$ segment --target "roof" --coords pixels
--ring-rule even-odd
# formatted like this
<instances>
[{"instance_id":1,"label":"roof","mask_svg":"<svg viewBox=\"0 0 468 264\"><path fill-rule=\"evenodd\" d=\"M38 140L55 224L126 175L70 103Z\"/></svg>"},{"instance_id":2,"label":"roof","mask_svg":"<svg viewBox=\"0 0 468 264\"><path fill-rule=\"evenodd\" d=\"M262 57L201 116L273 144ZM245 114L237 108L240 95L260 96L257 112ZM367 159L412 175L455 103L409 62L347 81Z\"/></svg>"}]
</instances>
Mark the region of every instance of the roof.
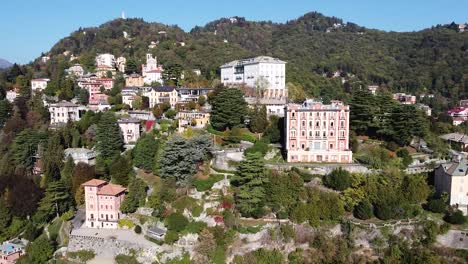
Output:
<instances>
[{"instance_id":1,"label":"roof","mask_svg":"<svg viewBox=\"0 0 468 264\"><path fill-rule=\"evenodd\" d=\"M79 106L75 104L67 101L61 101L61 102L53 104L50 105L53 107L77 107Z\"/></svg>"},{"instance_id":2,"label":"roof","mask_svg":"<svg viewBox=\"0 0 468 264\"><path fill-rule=\"evenodd\" d=\"M453 176L466 176L468 172L468 160L464 159L462 159L459 161L451 162L443 164L441 166L448 175Z\"/></svg>"},{"instance_id":3,"label":"roof","mask_svg":"<svg viewBox=\"0 0 468 264\"><path fill-rule=\"evenodd\" d=\"M245 97L245 100L248 104L252 105L257 103L258 102L261 105L285 105L286 103L286 99L265 98L260 98L257 102L257 99L258 98L252 97Z\"/></svg>"},{"instance_id":4,"label":"roof","mask_svg":"<svg viewBox=\"0 0 468 264\"><path fill-rule=\"evenodd\" d=\"M149 226L148 231L157 235L164 235L166 232L167 231L161 228L157 227L152 226L154 227L150 227Z\"/></svg>"},{"instance_id":5,"label":"roof","mask_svg":"<svg viewBox=\"0 0 468 264\"><path fill-rule=\"evenodd\" d=\"M127 190L126 188L120 185L112 184L107 184L100 188L97 193L99 195L117 195Z\"/></svg>"},{"instance_id":6,"label":"roof","mask_svg":"<svg viewBox=\"0 0 468 264\"><path fill-rule=\"evenodd\" d=\"M65 155L78 154L83 154L92 153L96 153L93 150L84 148L68 148L64 150Z\"/></svg>"},{"instance_id":7,"label":"roof","mask_svg":"<svg viewBox=\"0 0 468 264\"><path fill-rule=\"evenodd\" d=\"M153 90L157 92L171 92L177 89L175 88L177 87L164 86L161 86L157 87L152 87L151 90Z\"/></svg>"},{"instance_id":8,"label":"roof","mask_svg":"<svg viewBox=\"0 0 468 264\"><path fill-rule=\"evenodd\" d=\"M119 120L118 118L118 123L140 123L140 120L139 120L135 118L120 118Z\"/></svg>"},{"instance_id":9,"label":"roof","mask_svg":"<svg viewBox=\"0 0 468 264\"><path fill-rule=\"evenodd\" d=\"M448 141L458 142L461 143L468 144L468 135L463 134L459 133L451 133L440 136L440 138L441 138Z\"/></svg>"},{"instance_id":10,"label":"roof","mask_svg":"<svg viewBox=\"0 0 468 264\"><path fill-rule=\"evenodd\" d=\"M244 65L260 63L270 63L285 64L286 62L279 59L267 56L259 56L257 57L249 58L245 59L237 60L232 61L221 66L221 68L229 67L233 67L237 65Z\"/></svg>"},{"instance_id":11,"label":"roof","mask_svg":"<svg viewBox=\"0 0 468 264\"><path fill-rule=\"evenodd\" d=\"M33 81L43 81L47 82L51 80L50 79L44 78L38 78L30 80Z\"/></svg>"},{"instance_id":12,"label":"roof","mask_svg":"<svg viewBox=\"0 0 468 264\"><path fill-rule=\"evenodd\" d=\"M163 72L159 69L155 69L155 70L146 71L146 73L159 73Z\"/></svg>"},{"instance_id":13,"label":"roof","mask_svg":"<svg viewBox=\"0 0 468 264\"><path fill-rule=\"evenodd\" d=\"M107 182L103 180L97 179L94 179L90 180L80 185L83 186L91 186L95 187L105 184L107 184Z\"/></svg>"},{"instance_id":14,"label":"roof","mask_svg":"<svg viewBox=\"0 0 468 264\"><path fill-rule=\"evenodd\" d=\"M448 110L448 114L455 113L459 113L464 111L468 108L462 106L460 107L458 107Z\"/></svg>"}]
</instances>

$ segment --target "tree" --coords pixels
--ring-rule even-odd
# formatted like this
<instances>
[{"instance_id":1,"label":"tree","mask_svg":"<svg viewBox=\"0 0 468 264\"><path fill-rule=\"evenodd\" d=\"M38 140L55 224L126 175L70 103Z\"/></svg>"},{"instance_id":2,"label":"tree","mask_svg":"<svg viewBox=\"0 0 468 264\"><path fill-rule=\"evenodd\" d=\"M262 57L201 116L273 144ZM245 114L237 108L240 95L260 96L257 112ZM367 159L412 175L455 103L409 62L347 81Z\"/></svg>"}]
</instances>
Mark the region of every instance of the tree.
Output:
<instances>
[{"instance_id":1,"label":"tree","mask_svg":"<svg viewBox=\"0 0 468 264\"><path fill-rule=\"evenodd\" d=\"M95 172L94 167L88 165L88 164L79 162L75 167L73 171L72 185L71 194L76 196L78 194L83 192L82 187L81 189L81 184L85 183L85 182L95 178ZM80 199L84 198L80 195L78 195L78 199L74 199L76 200L76 204L80 204L84 201Z\"/></svg>"},{"instance_id":2,"label":"tree","mask_svg":"<svg viewBox=\"0 0 468 264\"><path fill-rule=\"evenodd\" d=\"M74 161L72 157L68 157L66 160L62 170L61 171L61 181L64 182L71 190L72 185L72 181L73 173L75 166L75 165Z\"/></svg>"},{"instance_id":3,"label":"tree","mask_svg":"<svg viewBox=\"0 0 468 264\"><path fill-rule=\"evenodd\" d=\"M205 105L206 101L206 97L202 95L200 95L197 100L198 105L203 106Z\"/></svg>"},{"instance_id":4,"label":"tree","mask_svg":"<svg viewBox=\"0 0 468 264\"><path fill-rule=\"evenodd\" d=\"M159 146L157 142L154 137L148 134L143 134L143 136L139 138L133 151L133 160L134 166L145 170L146 171L151 171L155 162L155 158L158 151Z\"/></svg>"},{"instance_id":5,"label":"tree","mask_svg":"<svg viewBox=\"0 0 468 264\"><path fill-rule=\"evenodd\" d=\"M447 222L452 224L459 225L463 224L466 222L466 218L461 210L456 209L448 212L444 218Z\"/></svg>"},{"instance_id":6,"label":"tree","mask_svg":"<svg viewBox=\"0 0 468 264\"><path fill-rule=\"evenodd\" d=\"M59 180L61 177L60 169L63 167L63 159L64 153L63 148L60 141L60 137L58 134L54 134L48 141L47 148L43 155L43 166L44 180L46 183Z\"/></svg>"},{"instance_id":7,"label":"tree","mask_svg":"<svg viewBox=\"0 0 468 264\"><path fill-rule=\"evenodd\" d=\"M396 153L399 158L401 158L404 168L408 167L413 161L412 157L410 155L408 150L404 148L402 149L398 149Z\"/></svg>"},{"instance_id":8,"label":"tree","mask_svg":"<svg viewBox=\"0 0 468 264\"><path fill-rule=\"evenodd\" d=\"M236 207L238 208L242 215L249 217L250 216L259 216L263 213L262 208L265 203L266 197L265 185L268 183L268 179L265 173L265 166L262 157L257 153L249 153L244 160L240 162L236 172L231 178L231 183L237 187L235 198L236 202Z\"/></svg>"},{"instance_id":9,"label":"tree","mask_svg":"<svg viewBox=\"0 0 468 264\"><path fill-rule=\"evenodd\" d=\"M54 249L51 242L46 235L43 235L38 238L29 244L26 248L26 253L19 263L19 264L23 263L38 264L48 263L46 262L53 257Z\"/></svg>"},{"instance_id":10,"label":"tree","mask_svg":"<svg viewBox=\"0 0 468 264\"><path fill-rule=\"evenodd\" d=\"M60 181L56 181L49 184L46 190L45 195L39 204L38 212L34 218L39 222L46 222L50 221L53 217L57 216L66 212L73 206L73 197L70 196L70 191L68 187L64 183Z\"/></svg>"},{"instance_id":11,"label":"tree","mask_svg":"<svg viewBox=\"0 0 468 264\"><path fill-rule=\"evenodd\" d=\"M402 188L402 192L401 193L407 202L412 203L419 204L423 202L427 199L431 192L430 188L426 181L425 177L422 175L405 175L401 184Z\"/></svg>"},{"instance_id":12,"label":"tree","mask_svg":"<svg viewBox=\"0 0 468 264\"><path fill-rule=\"evenodd\" d=\"M121 207L121 211L124 213L132 213L136 211L140 206L144 206L146 198L146 189L147 187L144 181L138 178L133 178L128 188L128 193L125 197L124 201L122 203Z\"/></svg>"},{"instance_id":13,"label":"tree","mask_svg":"<svg viewBox=\"0 0 468 264\"><path fill-rule=\"evenodd\" d=\"M268 125L267 113L266 106L264 105L259 109L257 105L255 105L251 115L250 122L250 128L252 132L257 133L263 133Z\"/></svg>"},{"instance_id":14,"label":"tree","mask_svg":"<svg viewBox=\"0 0 468 264\"><path fill-rule=\"evenodd\" d=\"M6 122L10 117L12 113L12 107L10 103L7 100L3 99L5 100L0 100L0 130L4 126Z\"/></svg>"},{"instance_id":15,"label":"tree","mask_svg":"<svg viewBox=\"0 0 468 264\"><path fill-rule=\"evenodd\" d=\"M12 219L12 216L10 210L7 206L7 203L4 197L2 196L0 196L0 236L5 232L8 226L9 226Z\"/></svg>"},{"instance_id":16,"label":"tree","mask_svg":"<svg viewBox=\"0 0 468 264\"><path fill-rule=\"evenodd\" d=\"M427 207L428 210L435 213L444 213L446 210L447 206L444 200L442 199L431 199L428 204Z\"/></svg>"},{"instance_id":17,"label":"tree","mask_svg":"<svg viewBox=\"0 0 468 264\"><path fill-rule=\"evenodd\" d=\"M271 173L268 178L269 178L269 182L265 186L267 196L266 196L271 208L278 212L283 212L289 214L290 210L295 207L298 201L297 197L298 197L303 190L303 186L304 182L300 176L295 172L280 174L282 173Z\"/></svg>"},{"instance_id":18,"label":"tree","mask_svg":"<svg viewBox=\"0 0 468 264\"><path fill-rule=\"evenodd\" d=\"M162 178L168 179L168 178L176 180L178 184L186 184L190 182L191 178L196 172L198 168L198 164L207 158L209 148L211 147L211 138L207 135L201 135L187 140L179 136L174 136L167 142L159 160L160 168L160 174Z\"/></svg>"},{"instance_id":19,"label":"tree","mask_svg":"<svg viewBox=\"0 0 468 264\"><path fill-rule=\"evenodd\" d=\"M112 181L117 184L126 186L129 184L130 178L133 172L133 167L130 158L126 156L121 156L119 155L112 163L110 166L109 170L111 177Z\"/></svg>"},{"instance_id":20,"label":"tree","mask_svg":"<svg viewBox=\"0 0 468 264\"><path fill-rule=\"evenodd\" d=\"M334 169L330 174L326 175L323 179L325 185L335 190L342 191L350 187L352 183L351 174L347 171L339 167L338 169Z\"/></svg>"},{"instance_id":21,"label":"tree","mask_svg":"<svg viewBox=\"0 0 468 264\"><path fill-rule=\"evenodd\" d=\"M280 143L281 137L282 122L281 122L279 117L275 115L271 115L270 117L269 126L267 127L263 136L263 138L267 139L270 143Z\"/></svg>"},{"instance_id":22,"label":"tree","mask_svg":"<svg viewBox=\"0 0 468 264\"><path fill-rule=\"evenodd\" d=\"M187 218L180 213L172 213L167 219L167 224L168 230L179 232L185 229L185 228L188 224L188 222Z\"/></svg>"},{"instance_id":23,"label":"tree","mask_svg":"<svg viewBox=\"0 0 468 264\"><path fill-rule=\"evenodd\" d=\"M244 99L241 91L237 89L230 88L221 91L212 101L212 110L210 118L210 122L213 127L218 130L224 130L227 128L231 129L237 127L243 127L246 114L247 114L247 104Z\"/></svg>"},{"instance_id":24,"label":"tree","mask_svg":"<svg viewBox=\"0 0 468 264\"><path fill-rule=\"evenodd\" d=\"M143 109L143 103L142 98L141 96L137 96L132 102L132 108L135 109L139 110Z\"/></svg>"},{"instance_id":25,"label":"tree","mask_svg":"<svg viewBox=\"0 0 468 264\"><path fill-rule=\"evenodd\" d=\"M13 154L13 157L17 164L23 165L27 168L32 168L34 162L33 157L36 153L40 143L46 142L47 136L45 132L31 129L25 129L17 135L13 143L11 150Z\"/></svg>"},{"instance_id":26,"label":"tree","mask_svg":"<svg viewBox=\"0 0 468 264\"><path fill-rule=\"evenodd\" d=\"M354 209L353 213L355 217L362 220L366 220L372 218L373 216L373 211L372 204L369 202L365 200L361 202L354 208Z\"/></svg>"},{"instance_id":27,"label":"tree","mask_svg":"<svg viewBox=\"0 0 468 264\"><path fill-rule=\"evenodd\" d=\"M164 114L166 118L173 119L174 119L174 118L176 115L177 114L175 110L171 109L169 109L169 110L164 113L166 114Z\"/></svg>"},{"instance_id":28,"label":"tree","mask_svg":"<svg viewBox=\"0 0 468 264\"><path fill-rule=\"evenodd\" d=\"M299 103L304 101L306 98L306 94L303 87L301 85L292 83L288 83L286 84L288 91L288 99L293 102Z\"/></svg>"},{"instance_id":29,"label":"tree","mask_svg":"<svg viewBox=\"0 0 468 264\"><path fill-rule=\"evenodd\" d=\"M112 112L105 112L102 116L98 124L97 129L96 140L97 138L96 147L97 152L98 151L99 155L104 161L108 162L110 161L120 154L123 146L123 141L121 133L117 120Z\"/></svg>"},{"instance_id":30,"label":"tree","mask_svg":"<svg viewBox=\"0 0 468 264\"><path fill-rule=\"evenodd\" d=\"M127 74L138 73L140 68L137 63L135 59L133 58L129 58L126 62L125 69L125 73Z\"/></svg>"}]
</instances>

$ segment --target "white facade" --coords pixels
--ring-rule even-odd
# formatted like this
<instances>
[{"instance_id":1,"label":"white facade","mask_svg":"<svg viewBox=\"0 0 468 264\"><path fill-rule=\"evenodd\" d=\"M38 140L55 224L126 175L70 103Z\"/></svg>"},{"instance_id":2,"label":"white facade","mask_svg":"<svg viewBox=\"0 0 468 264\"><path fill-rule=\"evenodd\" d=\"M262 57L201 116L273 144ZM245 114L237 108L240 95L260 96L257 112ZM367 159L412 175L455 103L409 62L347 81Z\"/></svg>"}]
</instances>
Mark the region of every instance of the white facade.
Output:
<instances>
[{"instance_id":1,"label":"white facade","mask_svg":"<svg viewBox=\"0 0 468 264\"><path fill-rule=\"evenodd\" d=\"M109 67L115 67L115 59L114 55L110 54L98 54L95 59L97 68L98 67L106 66Z\"/></svg>"},{"instance_id":2,"label":"white facade","mask_svg":"<svg viewBox=\"0 0 468 264\"><path fill-rule=\"evenodd\" d=\"M118 57L116 63L118 71L123 72L125 72L126 60L126 58L124 57Z\"/></svg>"},{"instance_id":3,"label":"white facade","mask_svg":"<svg viewBox=\"0 0 468 264\"><path fill-rule=\"evenodd\" d=\"M226 86L237 86L244 85L248 87L256 88L258 86L263 89L265 89L264 96L270 98L282 98L287 97L286 80L286 62L279 60L280 59L265 56L258 57L240 60L236 60L221 66L221 82Z\"/></svg>"},{"instance_id":4,"label":"white facade","mask_svg":"<svg viewBox=\"0 0 468 264\"><path fill-rule=\"evenodd\" d=\"M31 82L31 88L33 92L39 92L45 90L47 86L47 84L50 80L51 79L41 78L39 79L32 79Z\"/></svg>"},{"instance_id":5,"label":"white facade","mask_svg":"<svg viewBox=\"0 0 468 264\"><path fill-rule=\"evenodd\" d=\"M138 119L130 118L123 118L118 120L118 123L123 136L124 142L125 144L134 143L139 139L140 135L140 122Z\"/></svg>"},{"instance_id":6,"label":"white facade","mask_svg":"<svg viewBox=\"0 0 468 264\"><path fill-rule=\"evenodd\" d=\"M84 148L68 148L64 150L65 161L70 156L73 160L75 164L77 164L81 162L90 165L95 165L96 157L96 152L92 150Z\"/></svg>"},{"instance_id":7,"label":"white facade","mask_svg":"<svg viewBox=\"0 0 468 264\"><path fill-rule=\"evenodd\" d=\"M447 193L449 196L449 204L461 210L465 214L467 214L468 208L468 161L464 159L461 160L440 165L435 171L434 180L436 192L438 194Z\"/></svg>"},{"instance_id":8,"label":"white facade","mask_svg":"<svg viewBox=\"0 0 468 264\"><path fill-rule=\"evenodd\" d=\"M149 98L149 107L152 108L156 105L166 102L169 102L172 108L174 108L176 104L177 104L179 99L177 90L173 87L154 87L149 91L145 92L143 95Z\"/></svg>"},{"instance_id":9,"label":"white facade","mask_svg":"<svg viewBox=\"0 0 468 264\"><path fill-rule=\"evenodd\" d=\"M163 70L161 66L158 66L157 62L157 58L153 58L152 54L147 53L146 58L146 64L142 64L142 74L144 81L145 84L150 85L154 82L158 82L161 84L163 84L162 76L162 72Z\"/></svg>"},{"instance_id":10,"label":"white facade","mask_svg":"<svg viewBox=\"0 0 468 264\"><path fill-rule=\"evenodd\" d=\"M13 103L16 98L17 98L18 94L15 90L10 90L6 92L6 99L11 103Z\"/></svg>"},{"instance_id":11,"label":"white facade","mask_svg":"<svg viewBox=\"0 0 468 264\"><path fill-rule=\"evenodd\" d=\"M55 104L51 104L49 107L50 117L50 123L53 124L65 124L69 121L76 121L80 120L79 111L79 106L69 102L63 101Z\"/></svg>"},{"instance_id":12,"label":"white facade","mask_svg":"<svg viewBox=\"0 0 468 264\"><path fill-rule=\"evenodd\" d=\"M70 67L70 68L66 70L69 75L77 77L82 77L84 75L84 71L83 67L79 64L74 64L74 65Z\"/></svg>"}]
</instances>

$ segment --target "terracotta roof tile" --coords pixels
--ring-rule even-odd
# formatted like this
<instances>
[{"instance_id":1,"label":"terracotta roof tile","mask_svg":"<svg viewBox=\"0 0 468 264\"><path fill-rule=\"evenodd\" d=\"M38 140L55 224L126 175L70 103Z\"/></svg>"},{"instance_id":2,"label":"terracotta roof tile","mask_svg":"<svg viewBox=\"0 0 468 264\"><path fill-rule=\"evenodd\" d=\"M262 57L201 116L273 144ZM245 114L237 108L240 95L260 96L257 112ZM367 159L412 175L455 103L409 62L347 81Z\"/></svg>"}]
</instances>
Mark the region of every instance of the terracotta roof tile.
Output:
<instances>
[{"instance_id":1,"label":"terracotta roof tile","mask_svg":"<svg viewBox=\"0 0 468 264\"><path fill-rule=\"evenodd\" d=\"M90 180L80 185L85 186L92 186L96 187L107 183L106 181L97 179L94 179Z\"/></svg>"},{"instance_id":2,"label":"terracotta roof tile","mask_svg":"<svg viewBox=\"0 0 468 264\"><path fill-rule=\"evenodd\" d=\"M117 195L127 190L126 188L120 185L112 184L107 184L99 189L97 193L99 195Z\"/></svg>"}]
</instances>

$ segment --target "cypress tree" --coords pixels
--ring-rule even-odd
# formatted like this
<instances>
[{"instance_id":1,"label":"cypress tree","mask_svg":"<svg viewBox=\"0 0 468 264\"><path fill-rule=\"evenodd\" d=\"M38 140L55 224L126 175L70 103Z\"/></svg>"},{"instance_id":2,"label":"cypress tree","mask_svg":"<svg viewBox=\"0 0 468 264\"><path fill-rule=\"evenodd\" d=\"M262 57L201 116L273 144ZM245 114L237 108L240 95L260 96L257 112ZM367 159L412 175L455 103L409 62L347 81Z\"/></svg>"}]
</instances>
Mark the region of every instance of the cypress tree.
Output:
<instances>
[{"instance_id":1,"label":"cypress tree","mask_svg":"<svg viewBox=\"0 0 468 264\"><path fill-rule=\"evenodd\" d=\"M119 155L122 149L123 145L123 140L119 126L116 118L112 112L105 112L102 116L97 126L97 131L96 138L97 142L96 145L96 149L99 155L104 161L108 162L112 160Z\"/></svg>"},{"instance_id":2,"label":"cypress tree","mask_svg":"<svg viewBox=\"0 0 468 264\"><path fill-rule=\"evenodd\" d=\"M237 89L230 88L222 91L212 100L212 110L210 120L211 124L215 129L220 130L224 130L227 128L231 129L235 127L243 127L245 118L247 111L247 104L244 99L241 91Z\"/></svg>"}]
</instances>

